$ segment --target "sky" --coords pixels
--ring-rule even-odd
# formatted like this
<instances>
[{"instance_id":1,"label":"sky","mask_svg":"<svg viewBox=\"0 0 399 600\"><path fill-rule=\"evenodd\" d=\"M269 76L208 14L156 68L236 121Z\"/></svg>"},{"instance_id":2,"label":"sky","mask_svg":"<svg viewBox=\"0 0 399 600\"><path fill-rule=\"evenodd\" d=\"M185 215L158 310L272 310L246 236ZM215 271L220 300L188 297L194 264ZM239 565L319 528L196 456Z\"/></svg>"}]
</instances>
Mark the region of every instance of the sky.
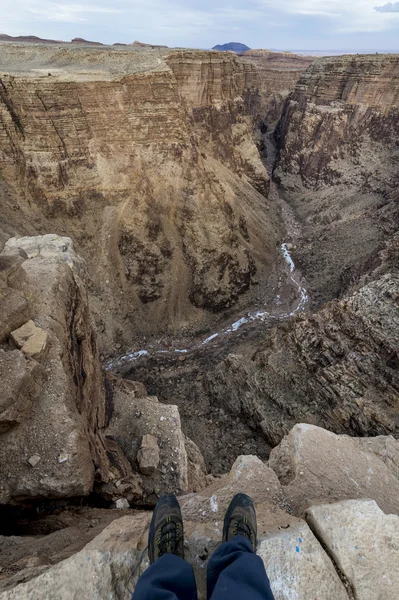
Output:
<instances>
[{"instance_id":1,"label":"sky","mask_svg":"<svg viewBox=\"0 0 399 600\"><path fill-rule=\"evenodd\" d=\"M245 43L252 48L266 48L282 50L399 51L399 2L386 2L382 0L153 0L84 0L78 2L39 0L0 0L0 32L12 35L36 35L42 37L69 41L75 37L108 43L131 43L136 40L147 43L199 48L206 48L232 41Z\"/></svg>"}]
</instances>

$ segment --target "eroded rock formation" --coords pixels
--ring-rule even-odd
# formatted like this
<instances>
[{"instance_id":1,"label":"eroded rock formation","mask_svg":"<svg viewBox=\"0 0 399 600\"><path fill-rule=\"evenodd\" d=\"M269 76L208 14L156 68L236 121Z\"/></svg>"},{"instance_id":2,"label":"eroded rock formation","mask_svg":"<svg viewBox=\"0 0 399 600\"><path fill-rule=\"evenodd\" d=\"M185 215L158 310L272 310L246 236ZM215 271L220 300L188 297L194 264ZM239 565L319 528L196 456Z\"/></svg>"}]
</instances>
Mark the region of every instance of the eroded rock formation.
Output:
<instances>
[{"instance_id":1,"label":"eroded rock formation","mask_svg":"<svg viewBox=\"0 0 399 600\"><path fill-rule=\"evenodd\" d=\"M4 310L1 315L11 325L3 333L1 343L12 345L1 350L2 392L0 451L1 489L1 504L28 497L64 497L88 494L93 487L95 476L107 479L109 467L105 448L97 432L106 426L105 397L95 338L88 312L87 292L83 283L84 273L83 261L75 254L70 239L48 235L37 238L10 238L0 256L3 278L1 293L12 313L12 320ZM39 352L32 343L18 344L19 349L11 349L19 338L20 326L29 327L30 322L46 337L46 351Z\"/></svg>"},{"instance_id":2,"label":"eroded rock formation","mask_svg":"<svg viewBox=\"0 0 399 600\"><path fill-rule=\"evenodd\" d=\"M287 101L277 134L279 153L275 173L303 225L301 242L294 257L303 269L309 282L313 305L317 306L347 290L348 284L362 273L369 270L374 258L385 242L389 241L398 228L399 136L399 65L397 55L373 55L369 56L348 56L318 59L302 75L293 93ZM394 261L390 267L398 269Z\"/></svg>"},{"instance_id":3,"label":"eroded rock formation","mask_svg":"<svg viewBox=\"0 0 399 600\"><path fill-rule=\"evenodd\" d=\"M339 433L353 432L358 435L377 435L398 432L399 385L398 372L399 324L398 318L399 280L397 275L387 274L361 288L343 301L334 300L313 315L297 317L285 326L266 332L265 339L251 355L232 354L218 366L214 377L205 383L214 402L248 418L254 426L260 428L269 444L274 447L295 423L301 421L320 425Z\"/></svg>"},{"instance_id":4,"label":"eroded rock formation","mask_svg":"<svg viewBox=\"0 0 399 600\"><path fill-rule=\"evenodd\" d=\"M211 314L233 305L257 283L272 275L277 256L276 245L280 234L273 205L266 201L270 178L257 150L260 143L258 124L266 114L274 92L289 91L300 72L284 70L282 81L273 69L263 78L254 62L223 53L134 49L79 49L3 45L2 49L0 122L2 226L9 235L53 232L73 237L79 251L88 262L91 280L90 296L103 350L107 355L113 343L128 344L134 335L207 325L213 318Z\"/></svg>"},{"instance_id":5,"label":"eroded rock formation","mask_svg":"<svg viewBox=\"0 0 399 600\"><path fill-rule=\"evenodd\" d=\"M396 598L399 496L398 404L399 398L399 252L397 195L398 173L398 62L395 56L343 57L316 61L300 76L310 59L254 51L241 58L228 54L161 49L79 49L79 60L70 48L5 46L0 84L0 198L2 209L0 236L0 506L4 516L0 544L5 566L0 572L0 600L105 596L127 599L126 583L146 541L150 515L128 507L154 504L162 493L179 493L186 525L187 558L194 563L202 599L206 561L220 540L223 516L232 495L244 489L255 499L259 521L259 553L265 563L276 599L301 598ZM275 299L274 313L261 320L264 329L242 328L229 347L237 322L184 351L171 348L179 364L175 379L186 378L186 396L177 398L169 349L153 353L169 357L151 377L163 378L165 389L161 403L140 384L102 373L95 330L91 322L86 281L104 352L109 357L138 334L209 327L216 312L247 304L253 285L264 284L265 296ZM282 301L276 290L288 288L286 304L293 305L293 292L308 297L290 262L286 276L293 286L282 285L280 208L288 214L292 250L310 284L313 313L294 316L296 309L275 314ZM284 105L276 136L278 154L274 172L283 192L281 197L265 166L273 163L272 129ZM208 476L202 453L215 472L231 471L221 477ZM210 445L205 423L217 431L218 444ZM68 235L72 236L87 262L78 256ZM183 433L195 432L198 446ZM75 507L76 502L109 507ZM178 404L184 405L182 428Z\"/></svg>"}]
</instances>

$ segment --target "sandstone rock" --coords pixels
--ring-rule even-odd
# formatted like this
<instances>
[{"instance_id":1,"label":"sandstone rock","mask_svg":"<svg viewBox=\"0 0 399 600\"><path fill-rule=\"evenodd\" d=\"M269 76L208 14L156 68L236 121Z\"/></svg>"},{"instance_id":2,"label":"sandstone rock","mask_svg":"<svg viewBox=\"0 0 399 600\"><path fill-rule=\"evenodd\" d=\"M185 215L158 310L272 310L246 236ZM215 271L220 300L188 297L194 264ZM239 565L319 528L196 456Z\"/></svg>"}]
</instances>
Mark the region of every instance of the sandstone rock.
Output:
<instances>
[{"instance_id":1,"label":"sandstone rock","mask_svg":"<svg viewBox=\"0 0 399 600\"><path fill-rule=\"evenodd\" d=\"M0 563L3 568L0 578L0 591L3 591L5 583L9 584L7 589L12 586L12 581L6 577L17 570L21 577L31 578L39 574L34 567L25 567L26 563L31 563L34 556L43 565L52 566L70 557L80 551L114 521L127 515L135 517L138 513L131 509L126 510L114 509L101 509L89 507L68 507L64 510L58 510L53 514L37 513L37 519L22 524L26 535L8 535L0 536ZM13 520L5 517L2 522L2 530L6 533L15 533ZM144 515L145 519L149 515Z\"/></svg>"},{"instance_id":2,"label":"sandstone rock","mask_svg":"<svg viewBox=\"0 0 399 600\"><path fill-rule=\"evenodd\" d=\"M82 550L70 558L59 563L32 579L0 594L0 600L11 600L23 598L27 600L69 600L74 597L91 598L112 598L116 600L128 600L130 595L125 587L146 543L145 534L149 524L150 515L140 513L133 516L125 517L114 522ZM135 581L133 579L129 585L134 586ZM143 567L149 564L144 562Z\"/></svg>"},{"instance_id":3,"label":"sandstone rock","mask_svg":"<svg viewBox=\"0 0 399 600\"><path fill-rule=\"evenodd\" d=\"M188 464L188 489L192 491L197 492L201 490L207 486L207 470L204 459L198 447L191 439L184 435L184 441L187 454Z\"/></svg>"},{"instance_id":4,"label":"sandstone rock","mask_svg":"<svg viewBox=\"0 0 399 600\"><path fill-rule=\"evenodd\" d=\"M281 530L260 540L258 544L258 553L265 565L275 600L303 599L314 600L348 600L348 594L335 569L332 562L305 522L301 521L285 530Z\"/></svg>"},{"instance_id":5,"label":"sandstone rock","mask_svg":"<svg viewBox=\"0 0 399 600\"><path fill-rule=\"evenodd\" d=\"M399 480L399 441L392 436L376 436L378 437L354 438L352 439L362 451L374 453L390 470Z\"/></svg>"},{"instance_id":6,"label":"sandstone rock","mask_svg":"<svg viewBox=\"0 0 399 600\"><path fill-rule=\"evenodd\" d=\"M158 467L160 459L160 452L157 440L154 436L147 434L143 436L140 449L137 455L137 459L139 466L141 472L146 475L151 475L155 472Z\"/></svg>"},{"instance_id":7,"label":"sandstone rock","mask_svg":"<svg viewBox=\"0 0 399 600\"><path fill-rule=\"evenodd\" d=\"M118 509L129 509L130 507L130 505L127 499L125 498L121 498L115 501L115 508Z\"/></svg>"},{"instance_id":8,"label":"sandstone rock","mask_svg":"<svg viewBox=\"0 0 399 600\"><path fill-rule=\"evenodd\" d=\"M398 562L399 558L399 517L395 515L385 515L374 501L367 500L359 501L354 500L336 504L312 507L308 512L308 520L320 539L327 547L328 551L340 569L348 579L356 598L363 600L373 600L378 597L387 600L395 600L398 594L399 578Z\"/></svg>"},{"instance_id":9,"label":"sandstone rock","mask_svg":"<svg viewBox=\"0 0 399 600\"><path fill-rule=\"evenodd\" d=\"M84 261L75 252L72 240L68 237L61 237L55 234L47 234L40 236L15 237L8 239L3 250L2 255L7 256L19 255L21 251L25 253L26 257L30 259L39 257L49 259L53 262L56 257L57 262L64 263L68 265L73 271L82 276L85 268Z\"/></svg>"},{"instance_id":10,"label":"sandstone rock","mask_svg":"<svg viewBox=\"0 0 399 600\"><path fill-rule=\"evenodd\" d=\"M47 348L47 340L48 336L47 332L35 325L33 321L30 321L18 329L11 332L11 338L17 347L25 354L27 354L38 360L42 358Z\"/></svg>"},{"instance_id":11,"label":"sandstone rock","mask_svg":"<svg viewBox=\"0 0 399 600\"><path fill-rule=\"evenodd\" d=\"M11 331L20 326L27 320L29 312L28 307L28 303L24 296L16 290L5 287L0 287L0 343L5 341L9 335Z\"/></svg>"},{"instance_id":12,"label":"sandstone rock","mask_svg":"<svg viewBox=\"0 0 399 600\"><path fill-rule=\"evenodd\" d=\"M158 495L187 491L188 487L188 468L187 455L184 443L184 438L181 428L179 412L176 406L160 404L155 397L140 398L131 393L130 383L110 377L110 383L112 390L113 411L106 435L111 435L121 448L135 471L137 467L142 436L151 436L156 439L159 447L159 466L150 474L142 474L144 496L144 500L149 503L156 502Z\"/></svg>"},{"instance_id":13,"label":"sandstone rock","mask_svg":"<svg viewBox=\"0 0 399 600\"><path fill-rule=\"evenodd\" d=\"M205 522L210 520L221 524L229 504L234 494L244 491L252 497L256 505L268 505L268 510L276 512L275 506L281 499L281 487L276 475L268 466L254 456L242 456L237 458L229 474L217 479L209 486L197 494L189 494L181 498L181 505L184 518L193 522ZM274 516L277 524L278 517Z\"/></svg>"},{"instance_id":14,"label":"sandstone rock","mask_svg":"<svg viewBox=\"0 0 399 600\"><path fill-rule=\"evenodd\" d=\"M23 422L29 417L33 404L37 401L40 390L40 386L43 373L37 362L25 357L20 351L16 350L9 352L0 349L0 435L12 427Z\"/></svg>"},{"instance_id":15,"label":"sandstone rock","mask_svg":"<svg viewBox=\"0 0 399 600\"><path fill-rule=\"evenodd\" d=\"M23 298L29 298L29 311L37 327L32 322L14 334L15 341L26 351L40 357L41 365L19 351L0 351L0 369L4 368L1 420L0 457L1 503L32 497L69 497L86 495L92 491L95 474L98 481L110 481L110 467L102 435L106 422L106 403L94 332L91 325L86 291L80 275L84 275L84 263L74 252L71 240L53 235L48 235L36 238L10 238L6 244L1 257L20 256L22 251L28 257L7 277L8 289ZM28 461L37 454L42 459L33 466ZM47 354L41 352L46 337L49 341ZM32 336L26 341L26 337L33 332Z\"/></svg>"},{"instance_id":16,"label":"sandstone rock","mask_svg":"<svg viewBox=\"0 0 399 600\"><path fill-rule=\"evenodd\" d=\"M388 467L372 453L360 450L356 442L347 436L339 436L312 425L301 424L295 426L279 446L273 450L270 456L269 464L281 479L285 496L296 514L302 514L310 506L321 503L352 499L370 498L376 501L384 512L399 514L399 481Z\"/></svg>"},{"instance_id":17,"label":"sandstone rock","mask_svg":"<svg viewBox=\"0 0 399 600\"><path fill-rule=\"evenodd\" d=\"M29 464L33 467L34 467L40 462L41 458L41 457L37 455L34 455L28 459Z\"/></svg>"}]
</instances>

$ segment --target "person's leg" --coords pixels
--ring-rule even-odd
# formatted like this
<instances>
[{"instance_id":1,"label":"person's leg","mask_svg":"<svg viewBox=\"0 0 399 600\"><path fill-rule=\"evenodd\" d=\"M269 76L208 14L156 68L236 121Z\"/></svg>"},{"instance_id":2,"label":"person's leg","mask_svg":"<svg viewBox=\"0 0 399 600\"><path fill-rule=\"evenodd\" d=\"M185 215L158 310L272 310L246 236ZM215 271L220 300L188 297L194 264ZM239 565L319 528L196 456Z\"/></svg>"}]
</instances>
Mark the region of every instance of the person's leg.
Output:
<instances>
[{"instance_id":1,"label":"person's leg","mask_svg":"<svg viewBox=\"0 0 399 600\"><path fill-rule=\"evenodd\" d=\"M217 600L274 600L269 581L262 560L256 555L257 533L257 525L255 508L251 498L245 494L237 494L231 502L224 519L223 542L216 550L208 563L207 578L207 585L208 599Z\"/></svg>"},{"instance_id":2,"label":"person's leg","mask_svg":"<svg viewBox=\"0 0 399 600\"><path fill-rule=\"evenodd\" d=\"M173 554L165 554L154 562L141 576L138 581L133 595L132 600L196 600L197 597L196 584L192 566L187 562L181 558Z\"/></svg>"},{"instance_id":3,"label":"person's leg","mask_svg":"<svg viewBox=\"0 0 399 600\"><path fill-rule=\"evenodd\" d=\"M216 550L208 563L207 582L208 599L217 600L274 600L262 559L255 554L249 540L242 536L235 536L229 541L221 544Z\"/></svg>"},{"instance_id":4,"label":"person's leg","mask_svg":"<svg viewBox=\"0 0 399 600\"><path fill-rule=\"evenodd\" d=\"M197 596L195 578L191 565L184 560L184 537L182 516L179 504L175 496L167 496L160 499L154 511L150 526L148 540L148 551L150 566L141 576L138 581L131 600L196 600Z\"/></svg>"}]
</instances>

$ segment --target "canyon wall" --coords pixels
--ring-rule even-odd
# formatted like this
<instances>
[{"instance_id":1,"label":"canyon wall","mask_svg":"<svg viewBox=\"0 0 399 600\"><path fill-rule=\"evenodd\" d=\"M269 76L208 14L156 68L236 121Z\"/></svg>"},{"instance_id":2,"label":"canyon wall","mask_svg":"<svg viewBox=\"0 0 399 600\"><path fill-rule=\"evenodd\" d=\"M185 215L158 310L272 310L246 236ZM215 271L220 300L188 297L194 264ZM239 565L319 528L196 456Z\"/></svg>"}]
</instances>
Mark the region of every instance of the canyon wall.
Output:
<instances>
[{"instance_id":1,"label":"canyon wall","mask_svg":"<svg viewBox=\"0 0 399 600\"><path fill-rule=\"evenodd\" d=\"M276 246L280 233L274 209L266 200L270 179L258 153L258 120L267 108L267 87L254 64L231 55L209 52L124 49L76 49L3 45L0 69L0 186L3 231L8 235L52 232L71 236L90 266L89 293L104 355L117 351L114 344L129 344L134 334L198 329L214 321L214 313L233 305L257 283L271 276L277 255Z\"/></svg>"},{"instance_id":2,"label":"canyon wall","mask_svg":"<svg viewBox=\"0 0 399 600\"><path fill-rule=\"evenodd\" d=\"M261 89L261 94L266 103L263 111L262 118L266 125L272 125L280 119L288 94L293 91L304 70L305 70L314 62L315 58L310 56L301 56L286 52L274 52L261 49L256 50L249 50L241 55L242 60L255 64L259 74Z\"/></svg>"},{"instance_id":3,"label":"canyon wall","mask_svg":"<svg viewBox=\"0 0 399 600\"><path fill-rule=\"evenodd\" d=\"M361 55L318 59L304 72L287 102L277 132L279 154L275 174L303 226L299 247L294 257L303 269L310 285L310 294L315 307L348 289L348 285L368 269L384 243L394 234L398 227L399 139L399 61L397 55Z\"/></svg>"}]
</instances>

